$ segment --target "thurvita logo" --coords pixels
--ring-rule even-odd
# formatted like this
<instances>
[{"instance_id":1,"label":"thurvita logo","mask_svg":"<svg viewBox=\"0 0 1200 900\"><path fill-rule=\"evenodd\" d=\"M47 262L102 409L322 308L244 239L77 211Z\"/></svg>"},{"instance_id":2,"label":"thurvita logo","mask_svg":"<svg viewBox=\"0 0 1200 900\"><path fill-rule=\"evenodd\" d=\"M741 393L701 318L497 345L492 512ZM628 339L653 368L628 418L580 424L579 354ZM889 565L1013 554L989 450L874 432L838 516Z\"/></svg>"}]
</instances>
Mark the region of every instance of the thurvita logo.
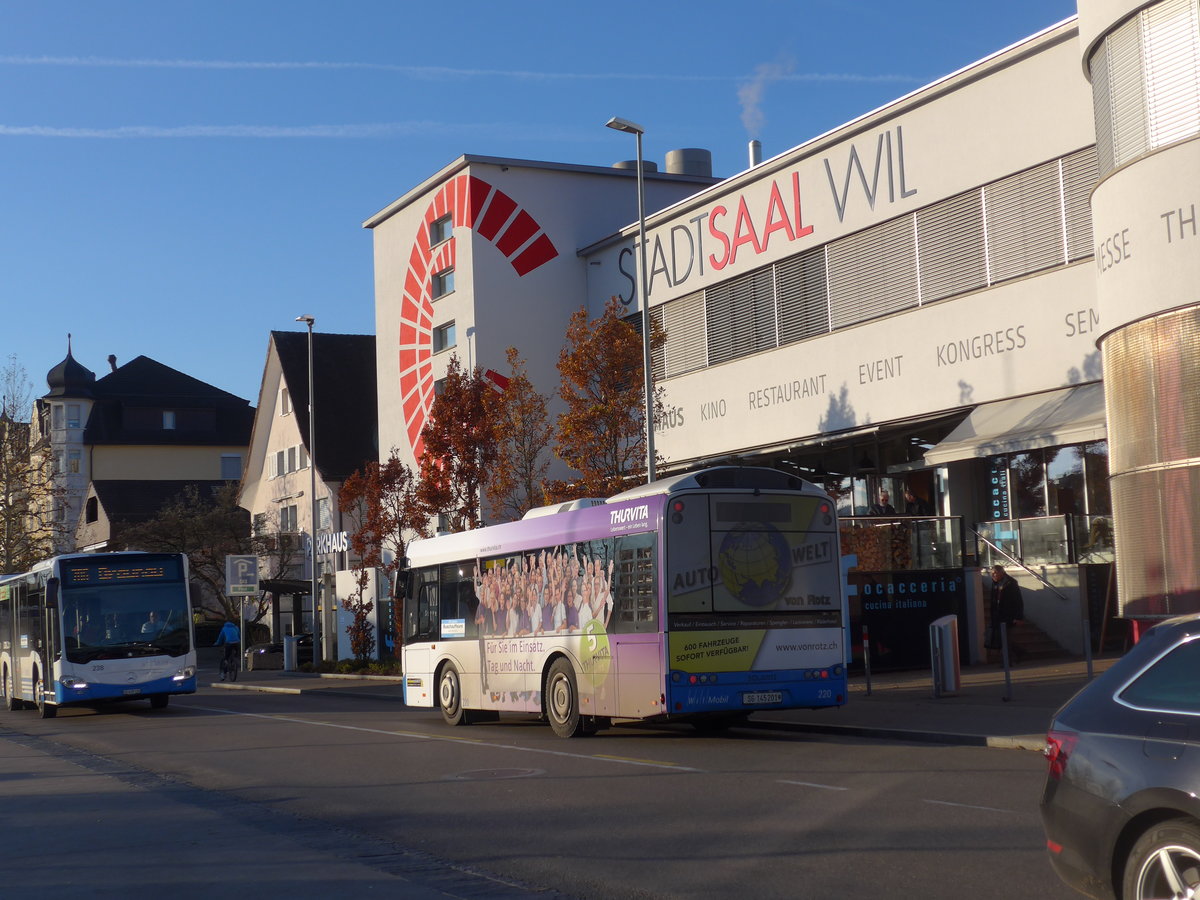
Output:
<instances>
[{"instance_id":1,"label":"thurvita logo","mask_svg":"<svg viewBox=\"0 0 1200 900\"><path fill-rule=\"evenodd\" d=\"M620 509L610 511L610 525L618 525L641 521L648 522L650 517L648 504L640 506Z\"/></svg>"}]
</instances>

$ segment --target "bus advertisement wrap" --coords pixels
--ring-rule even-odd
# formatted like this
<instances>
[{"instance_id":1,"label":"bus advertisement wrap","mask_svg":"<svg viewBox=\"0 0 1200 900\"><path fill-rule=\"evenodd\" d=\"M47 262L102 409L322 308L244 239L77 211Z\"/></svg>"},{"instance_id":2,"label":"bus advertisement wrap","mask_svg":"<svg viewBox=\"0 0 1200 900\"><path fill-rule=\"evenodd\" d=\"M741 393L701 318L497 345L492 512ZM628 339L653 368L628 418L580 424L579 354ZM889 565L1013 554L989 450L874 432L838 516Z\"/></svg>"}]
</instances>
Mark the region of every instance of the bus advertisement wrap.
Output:
<instances>
[{"instance_id":1,"label":"bus advertisement wrap","mask_svg":"<svg viewBox=\"0 0 1200 900\"><path fill-rule=\"evenodd\" d=\"M843 632L841 628L804 629L800 630L790 628L785 630L758 630L671 632L669 641L670 668L686 672L728 672L791 669L798 654L816 658L828 666L836 665L843 660Z\"/></svg>"},{"instance_id":2,"label":"bus advertisement wrap","mask_svg":"<svg viewBox=\"0 0 1200 900\"><path fill-rule=\"evenodd\" d=\"M722 467L669 478L575 508L545 507L517 521L411 543L403 604L406 703L439 707L448 724L464 724L496 711L541 714L561 737L590 733L615 721L687 717L705 727L731 722L755 709L839 705L845 702L845 610L835 510L827 493L786 473L763 469Z\"/></svg>"}]
</instances>

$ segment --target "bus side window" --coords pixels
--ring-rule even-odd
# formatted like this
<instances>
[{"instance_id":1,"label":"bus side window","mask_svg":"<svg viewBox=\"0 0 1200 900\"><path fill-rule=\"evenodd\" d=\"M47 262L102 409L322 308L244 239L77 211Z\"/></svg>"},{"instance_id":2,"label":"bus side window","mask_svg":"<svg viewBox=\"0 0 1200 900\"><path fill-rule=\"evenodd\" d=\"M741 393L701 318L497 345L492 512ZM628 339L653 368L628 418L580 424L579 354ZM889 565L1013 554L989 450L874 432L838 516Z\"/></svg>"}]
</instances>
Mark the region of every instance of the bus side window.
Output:
<instances>
[{"instance_id":1,"label":"bus side window","mask_svg":"<svg viewBox=\"0 0 1200 900\"><path fill-rule=\"evenodd\" d=\"M653 632L658 630L658 607L656 585L656 534L649 533L619 537L616 541L616 557L613 578L614 609L608 630L613 633Z\"/></svg>"},{"instance_id":2,"label":"bus side window","mask_svg":"<svg viewBox=\"0 0 1200 900\"><path fill-rule=\"evenodd\" d=\"M462 620L463 626L461 636L471 638L478 637L478 628L475 620L478 603L474 588L475 566L473 562L462 562L441 566L441 618L443 622Z\"/></svg>"}]
</instances>

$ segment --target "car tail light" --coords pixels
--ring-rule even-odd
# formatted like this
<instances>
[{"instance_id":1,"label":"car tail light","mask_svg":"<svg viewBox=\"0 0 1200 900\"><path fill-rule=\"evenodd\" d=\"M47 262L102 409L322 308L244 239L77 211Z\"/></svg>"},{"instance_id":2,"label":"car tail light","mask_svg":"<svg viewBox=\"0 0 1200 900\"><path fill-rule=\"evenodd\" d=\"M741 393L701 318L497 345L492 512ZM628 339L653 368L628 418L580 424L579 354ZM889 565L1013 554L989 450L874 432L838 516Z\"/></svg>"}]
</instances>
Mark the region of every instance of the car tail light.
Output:
<instances>
[{"instance_id":1,"label":"car tail light","mask_svg":"<svg viewBox=\"0 0 1200 900\"><path fill-rule=\"evenodd\" d=\"M1078 741L1078 735L1073 732L1051 730L1047 735L1044 754L1048 762L1048 776L1055 780L1059 780L1063 777L1068 760Z\"/></svg>"}]
</instances>

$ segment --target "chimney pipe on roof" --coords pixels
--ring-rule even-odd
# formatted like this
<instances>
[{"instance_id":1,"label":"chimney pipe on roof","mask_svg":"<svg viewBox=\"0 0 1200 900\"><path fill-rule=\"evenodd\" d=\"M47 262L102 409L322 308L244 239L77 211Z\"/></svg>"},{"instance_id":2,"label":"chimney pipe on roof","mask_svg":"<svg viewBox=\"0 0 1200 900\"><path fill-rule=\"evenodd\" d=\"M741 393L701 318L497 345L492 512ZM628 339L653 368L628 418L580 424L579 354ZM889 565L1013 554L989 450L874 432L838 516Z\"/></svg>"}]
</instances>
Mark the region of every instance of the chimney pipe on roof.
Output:
<instances>
[{"instance_id":1,"label":"chimney pipe on roof","mask_svg":"<svg viewBox=\"0 0 1200 900\"><path fill-rule=\"evenodd\" d=\"M117 358L115 354L111 354L106 358L109 363L111 369L114 373L117 369Z\"/></svg>"},{"instance_id":2,"label":"chimney pipe on roof","mask_svg":"<svg viewBox=\"0 0 1200 900\"><path fill-rule=\"evenodd\" d=\"M759 165L762 161L762 146L760 141L755 139L749 142L749 165L751 168Z\"/></svg>"}]
</instances>

